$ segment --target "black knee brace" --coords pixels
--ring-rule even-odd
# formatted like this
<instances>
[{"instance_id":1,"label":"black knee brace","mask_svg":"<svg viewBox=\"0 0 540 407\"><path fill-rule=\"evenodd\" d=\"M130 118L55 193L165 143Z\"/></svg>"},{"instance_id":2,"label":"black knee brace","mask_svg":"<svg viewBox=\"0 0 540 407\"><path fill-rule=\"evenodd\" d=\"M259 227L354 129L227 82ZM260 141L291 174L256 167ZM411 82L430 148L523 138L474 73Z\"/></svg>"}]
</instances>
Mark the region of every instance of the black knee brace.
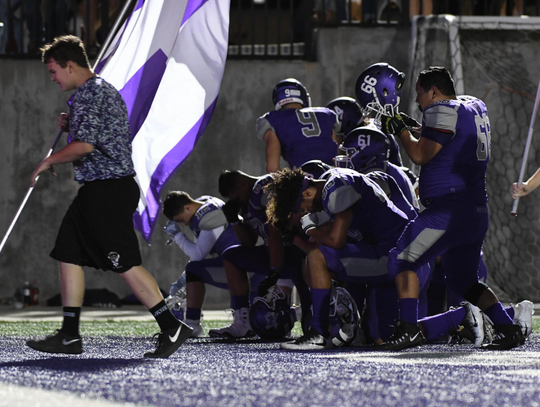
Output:
<instances>
[{"instance_id":1,"label":"black knee brace","mask_svg":"<svg viewBox=\"0 0 540 407\"><path fill-rule=\"evenodd\" d=\"M479 281L478 283L468 289L464 294L464 299L474 305L476 305L484 291L488 289L488 285L484 283Z\"/></svg>"},{"instance_id":2,"label":"black knee brace","mask_svg":"<svg viewBox=\"0 0 540 407\"><path fill-rule=\"evenodd\" d=\"M193 273L186 271L186 283L194 282L199 281L204 282L204 280L200 277L196 275Z\"/></svg>"}]
</instances>

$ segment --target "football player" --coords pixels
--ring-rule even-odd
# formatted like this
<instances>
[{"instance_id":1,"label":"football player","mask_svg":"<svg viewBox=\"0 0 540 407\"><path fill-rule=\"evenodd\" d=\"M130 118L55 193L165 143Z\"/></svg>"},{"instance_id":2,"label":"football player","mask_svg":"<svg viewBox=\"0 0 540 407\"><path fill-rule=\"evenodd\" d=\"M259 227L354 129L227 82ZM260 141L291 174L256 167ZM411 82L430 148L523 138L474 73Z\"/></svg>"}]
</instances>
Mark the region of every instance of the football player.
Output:
<instances>
[{"instance_id":1,"label":"football player","mask_svg":"<svg viewBox=\"0 0 540 407\"><path fill-rule=\"evenodd\" d=\"M327 108L335 112L338 118L340 125L336 133L337 144L340 145L344 140L347 134L357 127L369 124L364 121L364 115L360 106L356 100L350 97L340 97L335 99L334 99L327 104Z\"/></svg>"},{"instance_id":2,"label":"football player","mask_svg":"<svg viewBox=\"0 0 540 407\"><path fill-rule=\"evenodd\" d=\"M206 195L193 199L188 193L181 191L170 191L163 202L163 213L169 220L164 230L171 235L172 240L179 246L190 259L185 270L187 305L185 316L185 322L194 329L191 337L199 337L204 335L204 329L201 322L201 312L205 294L205 283L224 289L228 289L222 255L228 249L239 244L238 240L232 228L227 222L222 210L224 202L218 198ZM195 241L190 240L182 231L180 225L189 227L195 237ZM207 258L211 254L216 257Z\"/></svg>"},{"instance_id":3,"label":"football player","mask_svg":"<svg viewBox=\"0 0 540 407\"><path fill-rule=\"evenodd\" d=\"M247 270L267 277L259 284L258 295L265 296L270 288L277 284L286 294L289 301L294 281L301 299L303 315L307 317L310 304L309 291L301 276L301 267L304 255L297 247L284 247L279 232L267 224L266 214L267 194L263 187L272 181L272 175L268 174L260 177L252 176L240 171L230 171L226 170L219 177L219 192L229 201L222 207L227 220L232 227L241 245L229 249L222 255L228 266L226 270L233 307L235 311L233 324L222 328L209 331L209 335L215 337L232 337L237 338L252 335L249 319L249 286L247 278ZM260 238L264 244L257 245Z\"/></svg>"},{"instance_id":4,"label":"football player","mask_svg":"<svg viewBox=\"0 0 540 407\"><path fill-rule=\"evenodd\" d=\"M355 283L375 283L393 281L387 272L387 253L395 244L409 220L406 214L394 205L378 185L366 176L353 170L337 168L323 174L321 179L316 180L306 176L301 169L285 169L277 173L267 187L270 197L267 212L269 224L276 225L287 223L295 214L308 213L301 218L302 230L311 238L319 243L319 247L310 251L307 256L308 283L311 289L312 305L312 324L308 331L294 342L282 345L283 349L300 350L322 349L329 346L328 335L328 312L331 284L330 272L334 273L341 281ZM320 227L317 213L323 211L332 220L329 227ZM429 268L425 266L419 274L421 284L428 280Z\"/></svg>"},{"instance_id":5,"label":"football player","mask_svg":"<svg viewBox=\"0 0 540 407\"><path fill-rule=\"evenodd\" d=\"M332 165L337 148L336 130L339 129L339 123L334 112L324 107L311 107L311 99L304 85L294 78L289 78L279 82L274 89L272 95L275 111L268 112L257 120L256 127L257 137L266 143L266 172L271 173L280 170L280 156L286 161L290 168L297 167L310 160L319 159L328 164Z\"/></svg>"},{"instance_id":6,"label":"football player","mask_svg":"<svg viewBox=\"0 0 540 407\"><path fill-rule=\"evenodd\" d=\"M492 290L484 283L478 281L477 272L482 244L488 228L488 211L485 178L490 155L490 125L486 106L480 99L469 96L456 96L453 79L447 69L440 67L430 67L419 74L416 84L416 102L423 114L420 138L413 137L410 130L411 121L407 116L394 111L394 115L382 116L383 131L398 136L411 160L422 167L419 183L420 200L425 208L414 221L409 224L389 255L388 267L395 280L398 291L401 320L397 322L394 334L380 349L393 350L420 345L417 315L419 285L417 275L418 267L440 256L444 263L445 277L449 290L477 306L494 322L495 336L491 344L486 345L487 349L511 349L524 343L524 337L519 325L515 325Z\"/></svg>"}]
</instances>

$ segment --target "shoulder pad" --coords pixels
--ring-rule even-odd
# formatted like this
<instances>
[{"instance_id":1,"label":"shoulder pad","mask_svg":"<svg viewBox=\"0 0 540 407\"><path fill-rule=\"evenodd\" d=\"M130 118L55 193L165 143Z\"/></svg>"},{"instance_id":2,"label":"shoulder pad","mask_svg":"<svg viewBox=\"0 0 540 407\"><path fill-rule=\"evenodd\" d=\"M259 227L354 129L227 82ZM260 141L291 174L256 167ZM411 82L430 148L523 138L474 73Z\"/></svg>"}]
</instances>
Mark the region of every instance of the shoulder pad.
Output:
<instances>
[{"instance_id":1,"label":"shoulder pad","mask_svg":"<svg viewBox=\"0 0 540 407\"><path fill-rule=\"evenodd\" d=\"M327 207L330 212L334 214L342 212L355 204L361 199L361 195L356 190L337 174L335 173L330 176L325 185L323 191L323 200L327 199Z\"/></svg>"},{"instance_id":2,"label":"shoulder pad","mask_svg":"<svg viewBox=\"0 0 540 407\"><path fill-rule=\"evenodd\" d=\"M424 112L424 122L427 127L455 134L458 115L457 111L459 107L459 103L454 104L454 106L447 104L443 104L443 102L439 102L429 106ZM446 103L449 101L443 101Z\"/></svg>"},{"instance_id":3,"label":"shoulder pad","mask_svg":"<svg viewBox=\"0 0 540 407\"><path fill-rule=\"evenodd\" d=\"M273 177L271 174L267 174L258 180L257 180L252 190L252 197L250 200L250 202L254 208L260 209L266 207L268 200L268 193L264 190L264 186L268 184L273 181Z\"/></svg>"},{"instance_id":4,"label":"shoulder pad","mask_svg":"<svg viewBox=\"0 0 540 407\"><path fill-rule=\"evenodd\" d=\"M223 226L227 225L227 221L223 212L220 206L215 203L210 201L199 208L195 215L194 227L196 222L198 225L197 229L202 230L211 230Z\"/></svg>"},{"instance_id":5,"label":"shoulder pad","mask_svg":"<svg viewBox=\"0 0 540 407\"><path fill-rule=\"evenodd\" d=\"M264 136L268 130L271 130L275 132L274 128L270 123L268 119L270 114L271 113L266 113L266 114L258 118L256 124L256 133L258 138L262 140Z\"/></svg>"}]
</instances>

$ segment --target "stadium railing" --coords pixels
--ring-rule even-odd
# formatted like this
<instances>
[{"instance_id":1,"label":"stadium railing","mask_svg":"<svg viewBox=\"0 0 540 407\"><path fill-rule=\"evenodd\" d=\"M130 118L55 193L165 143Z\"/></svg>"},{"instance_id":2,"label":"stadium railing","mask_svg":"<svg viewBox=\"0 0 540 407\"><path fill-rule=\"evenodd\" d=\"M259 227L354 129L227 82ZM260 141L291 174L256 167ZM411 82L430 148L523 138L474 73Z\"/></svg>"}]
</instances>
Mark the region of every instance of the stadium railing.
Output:
<instances>
[{"instance_id":1,"label":"stadium railing","mask_svg":"<svg viewBox=\"0 0 540 407\"><path fill-rule=\"evenodd\" d=\"M397 25L409 26L413 15L422 14L487 15L540 15L540 0L230 0L229 59L294 59L315 60L317 31L322 28L343 27L393 27ZM62 34L75 34L82 38L91 57L95 56L126 0L67 0L63 1L41 0L0 0L0 57L21 58L38 58L39 46Z\"/></svg>"}]
</instances>

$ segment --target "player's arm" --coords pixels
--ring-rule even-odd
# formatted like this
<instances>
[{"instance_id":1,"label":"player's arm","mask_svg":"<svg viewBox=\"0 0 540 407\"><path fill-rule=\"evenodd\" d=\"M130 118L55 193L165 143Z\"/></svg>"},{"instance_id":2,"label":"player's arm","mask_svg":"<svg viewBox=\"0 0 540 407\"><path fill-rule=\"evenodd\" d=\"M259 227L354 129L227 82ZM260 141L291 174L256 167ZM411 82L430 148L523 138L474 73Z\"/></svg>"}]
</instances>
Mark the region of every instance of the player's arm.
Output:
<instances>
[{"instance_id":1,"label":"player's arm","mask_svg":"<svg viewBox=\"0 0 540 407\"><path fill-rule=\"evenodd\" d=\"M239 242L242 246L251 247L255 247L258 239L258 236L254 229L248 224L242 221L232 225L234 231L237 238Z\"/></svg>"},{"instance_id":2,"label":"player's arm","mask_svg":"<svg viewBox=\"0 0 540 407\"><path fill-rule=\"evenodd\" d=\"M429 132L429 137L416 137L408 130L413 128L417 129L421 127L416 121L405 114L400 112L391 117L383 116L381 120L382 131L388 134L392 134L399 137L405 150L413 163L419 165L423 165L427 163L442 149L443 145L433 140L444 140L451 139L454 133L450 130L451 126L446 126L449 128L436 128L434 127L422 128L422 135ZM428 116L426 123L430 123L437 124L438 111L433 110Z\"/></svg>"},{"instance_id":3,"label":"player's arm","mask_svg":"<svg viewBox=\"0 0 540 407\"><path fill-rule=\"evenodd\" d=\"M270 268L281 269L283 264L284 254L284 248L281 236L277 229L271 226L268 226L268 245L270 261Z\"/></svg>"},{"instance_id":4,"label":"player's arm","mask_svg":"<svg viewBox=\"0 0 540 407\"><path fill-rule=\"evenodd\" d=\"M205 259L211 251L215 243L225 228L223 226L210 230L202 230L197 238L196 242L192 242L184 233L180 232L174 236L174 240L178 245L190 259L192 261L199 261Z\"/></svg>"},{"instance_id":5,"label":"player's arm","mask_svg":"<svg viewBox=\"0 0 540 407\"><path fill-rule=\"evenodd\" d=\"M334 215L333 221L329 230L328 227L316 227L315 221L311 226L309 222L311 214L307 215L302 218L302 226L306 234L321 244L336 249L340 249L344 247L346 243L347 234L348 234L353 215L353 208L349 208Z\"/></svg>"},{"instance_id":6,"label":"player's arm","mask_svg":"<svg viewBox=\"0 0 540 407\"><path fill-rule=\"evenodd\" d=\"M55 177L56 175L53 166L57 164L69 163L77 160L91 153L94 148L91 144L80 141L73 141L62 149L53 154L44 160L37 166L32 175L31 182L31 186L35 186L36 177L44 171L50 170Z\"/></svg>"},{"instance_id":7,"label":"player's arm","mask_svg":"<svg viewBox=\"0 0 540 407\"><path fill-rule=\"evenodd\" d=\"M416 138L406 129L401 132L399 136L403 146L411 160L417 165L423 165L431 161L432 158L442 149L442 145L425 137Z\"/></svg>"},{"instance_id":8,"label":"player's arm","mask_svg":"<svg viewBox=\"0 0 540 407\"><path fill-rule=\"evenodd\" d=\"M528 180L519 185L517 183L513 183L512 194L513 199L516 199L520 197L525 196L537 188L540 184L540 167Z\"/></svg>"},{"instance_id":9,"label":"player's arm","mask_svg":"<svg viewBox=\"0 0 540 407\"><path fill-rule=\"evenodd\" d=\"M264 134L263 139L266 144L266 172L269 173L276 172L280 170L281 145L277 136L273 130L270 129Z\"/></svg>"}]
</instances>

